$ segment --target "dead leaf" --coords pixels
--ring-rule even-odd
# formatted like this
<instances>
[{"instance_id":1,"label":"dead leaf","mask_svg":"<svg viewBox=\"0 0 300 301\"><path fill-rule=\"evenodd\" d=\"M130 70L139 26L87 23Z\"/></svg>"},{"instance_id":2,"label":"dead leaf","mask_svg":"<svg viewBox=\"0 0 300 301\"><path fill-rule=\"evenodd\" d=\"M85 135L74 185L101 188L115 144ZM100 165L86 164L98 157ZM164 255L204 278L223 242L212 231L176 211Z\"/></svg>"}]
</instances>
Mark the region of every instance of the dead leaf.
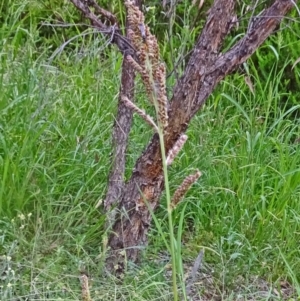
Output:
<instances>
[{"instance_id":1,"label":"dead leaf","mask_svg":"<svg viewBox=\"0 0 300 301\"><path fill-rule=\"evenodd\" d=\"M293 69L296 65L296 64L300 62L300 56L294 63L291 69L292 71Z\"/></svg>"},{"instance_id":2,"label":"dead leaf","mask_svg":"<svg viewBox=\"0 0 300 301\"><path fill-rule=\"evenodd\" d=\"M253 95L254 93L254 87L252 82L250 76L246 76L245 78L245 82L248 86L250 90L252 93Z\"/></svg>"},{"instance_id":3,"label":"dead leaf","mask_svg":"<svg viewBox=\"0 0 300 301\"><path fill-rule=\"evenodd\" d=\"M198 7L200 10L203 5L204 3L204 0L200 0ZM197 0L193 0L192 5L195 6L196 6Z\"/></svg>"}]
</instances>

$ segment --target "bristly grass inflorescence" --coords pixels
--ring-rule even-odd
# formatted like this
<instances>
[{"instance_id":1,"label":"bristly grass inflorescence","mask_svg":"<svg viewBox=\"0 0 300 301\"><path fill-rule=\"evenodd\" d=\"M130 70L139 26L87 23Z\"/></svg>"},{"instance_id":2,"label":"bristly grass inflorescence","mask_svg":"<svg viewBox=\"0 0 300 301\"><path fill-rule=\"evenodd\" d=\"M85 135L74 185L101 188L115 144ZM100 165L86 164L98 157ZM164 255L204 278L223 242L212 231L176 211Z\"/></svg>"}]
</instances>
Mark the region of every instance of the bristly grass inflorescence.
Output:
<instances>
[{"instance_id":1,"label":"bristly grass inflorescence","mask_svg":"<svg viewBox=\"0 0 300 301\"><path fill-rule=\"evenodd\" d=\"M158 235L158 226L152 228L149 237L150 243L143 261L126 274L123 285L104 275L101 264L107 246L99 246L99 237L103 235L106 217L93 207L104 196L111 153L111 130L119 86L122 58L118 51L110 48L99 61L99 51L104 52L103 39L88 39L86 34L78 43L71 42L71 46L49 63L49 58L54 46L63 44L65 36L56 31L46 40L41 37L40 20L49 20L49 8L28 0L7 0L4 5L9 9L2 23L0 86L0 288L0 300L81 300L82 288L78 279L79 266L84 265L90 278L90 292L92 300L172 300L169 278L162 277L169 272L169 259L163 239L169 236L164 203L158 210L157 219L162 235ZM291 22L291 17L300 17L296 11L288 19L288 30L285 24L256 52L254 60L248 60L244 66L254 86L255 96L249 89L242 72L223 81L191 124L188 131L189 140L185 145L179 161L174 160L168 171L173 184L180 184L185 174L199 165L205 172L204 182L193 186L188 197L173 209L174 229L182 232L182 254L185 272L200 249L205 249L205 258L192 289L194 299L217 298L224 300L296 300L300 294L299 276L300 262L299 236L300 232L300 156L299 147L300 127L298 115L299 109L299 63L292 68L299 56L300 41L297 37L300 31L300 22ZM127 157L132 165L154 131L140 121L132 128ZM189 19L184 19L186 27L176 26L177 33L171 37L177 50L175 59L181 57L187 44L193 42ZM72 7L57 1L52 6L65 20L73 15ZM160 39L162 53L169 55L169 36ZM157 6L153 12L156 24L160 24ZM185 1L185 17L189 12L189 2Z\"/></svg>"},{"instance_id":2,"label":"bristly grass inflorescence","mask_svg":"<svg viewBox=\"0 0 300 301\"><path fill-rule=\"evenodd\" d=\"M125 3L127 9L128 23L128 36L136 50L138 61L128 54L126 58L131 64L134 69L140 74L147 93L148 98L151 104L153 104L156 110L157 122L157 126L150 116L146 114L143 110L139 108L125 96L121 95L122 101L135 112L139 115L158 132L159 136L162 159L162 163L166 194L170 240L168 249L170 250L172 261L172 280L174 301L178 300L177 278L180 273L181 284L183 288L183 296L186 301L185 286L183 280L183 273L181 252L175 239L172 212L178 203L190 187L202 174L198 171L185 179L176 191L172 200L170 194L167 166L170 165L183 146L187 139L187 135L181 135L167 155L164 145L165 135L167 135L166 129L168 125L168 102L166 88L166 71L165 64L160 61L160 55L158 43L156 37L152 35L149 28L145 23L144 16L137 6L135 6L133 1L127 0Z\"/></svg>"},{"instance_id":3,"label":"bristly grass inflorescence","mask_svg":"<svg viewBox=\"0 0 300 301\"><path fill-rule=\"evenodd\" d=\"M166 90L166 71L164 63L160 61L159 48L157 41L154 35L152 35L149 28L145 23L144 16L137 6L134 5L132 1L128 0L125 3L128 15L128 35L137 52L138 62L133 59L130 55L126 57L132 65L135 70L141 75L143 83L144 83L149 100L153 105L157 104L157 113L158 123L164 128L166 128L168 124L168 119L167 110L168 102Z\"/></svg>"}]
</instances>

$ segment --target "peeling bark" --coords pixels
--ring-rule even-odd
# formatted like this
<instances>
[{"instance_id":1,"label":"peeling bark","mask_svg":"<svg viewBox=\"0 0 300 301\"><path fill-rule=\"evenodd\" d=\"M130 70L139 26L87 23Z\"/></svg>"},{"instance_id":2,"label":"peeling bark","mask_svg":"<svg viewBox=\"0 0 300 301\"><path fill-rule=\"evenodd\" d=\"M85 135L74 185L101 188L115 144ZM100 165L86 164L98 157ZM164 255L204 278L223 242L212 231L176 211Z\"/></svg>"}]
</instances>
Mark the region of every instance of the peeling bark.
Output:
<instances>
[{"instance_id":1,"label":"peeling bark","mask_svg":"<svg viewBox=\"0 0 300 301\"><path fill-rule=\"evenodd\" d=\"M105 209L109 212L112 206L118 202L122 195L124 186L125 158L126 151L128 140L128 136L131 128L133 113L134 112L121 101L121 95L126 95L129 99L133 99L134 95L134 83L135 73L131 66L124 56L122 67L121 84L119 95L118 110L113 129L112 138L112 147L113 151L112 158L112 164L111 171L108 182L108 188L105 201L104 202ZM110 217L110 222L113 222L113 216Z\"/></svg>"},{"instance_id":2,"label":"peeling bark","mask_svg":"<svg viewBox=\"0 0 300 301\"><path fill-rule=\"evenodd\" d=\"M126 96L131 102L134 98L134 88L135 72L125 55L123 59L120 91L119 93L118 110L113 129L112 138L112 147L113 151L112 158L112 165L108 183L108 189L104 203L105 209L108 213L108 227L114 223L115 211L110 208L118 203L123 193L124 183L124 175L126 162L125 157L128 142L128 138L130 131L132 122L133 112L128 106L126 106L122 100L122 96ZM136 0L135 4L140 7L141 5L141 0Z\"/></svg>"},{"instance_id":3,"label":"peeling bark","mask_svg":"<svg viewBox=\"0 0 300 301\"><path fill-rule=\"evenodd\" d=\"M285 14L293 8L293 3L288 0L277 0L270 8L266 9L252 25L250 31L246 33L245 37L224 54L219 53L223 41L229 30L235 1L216 0L211 10L205 26L196 44L184 74L175 87L169 110L169 123L165 137L165 147L167 152L171 149L181 134L185 132L191 119L198 111L220 81L227 75L235 71L238 66L248 59L273 31L280 22ZM125 249L127 260L138 261L139 257L139 252L147 243L147 234L151 221L151 215L143 200L143 196L154 211L159 204L159 198L164 187L159 140L159 136L155 134L144 152L137 161L130 180L125 186L119 209L118 217L109 240L109 245L112 250L111 261L119 264L119 270L123 269L123 258L118 251Z\"/></svg>"},{"instance_id":4,"label":"peeling bark","mask_svg":"<svg viewBox=\"0 0 300 301\"><path fill-rule=\"evenodd\" d=\"M166 152L172 149L177 140L187 129L189 123L220 81L227 75L235 71L239 65L246 61L274 30L285 16L298 1L286 0L276 0L256 18L251 19L251 25L243 38L225 53L221 52L224 40L228 34L234 20L234 8L236 1L232 0L215 0L210 11L205 25L196 43L184 73L175 86L168 110L169 123L165 131L164 141ZM159 205L159 199L164 188L160 148L158 133L154 135L143 153L137 161L130 179L127 183L122 182L125 166L125 152L132 119L132 112L119 100L118 112L113 134L114 153L112 170L109 180L109 186L105 204L106 209L110 211L112 205L117 203L115 219L108 243L111 250L110 256L107 261L108 268L117 272L123 272L125 259L136 262L139 258L139 252L147 243L147 233L151 223L151 216L148 206L154 211ZM134 72L124 58L120 93L133 100ZM115 43L123 54L129 54L136 60L134 48L126 37L121 36L118 30L111 41ZM94 1L70 0L90 19L93 25L103 31L104 25L99 21L95 20L95 16L87 7L87 3L94 6ZM117 19L105 12L101 13L112 23ZM106 28L107 32L111 36L111 28ZM140 5L142 0L136 0L135 4Z\"/></svg>"}]
</instances>

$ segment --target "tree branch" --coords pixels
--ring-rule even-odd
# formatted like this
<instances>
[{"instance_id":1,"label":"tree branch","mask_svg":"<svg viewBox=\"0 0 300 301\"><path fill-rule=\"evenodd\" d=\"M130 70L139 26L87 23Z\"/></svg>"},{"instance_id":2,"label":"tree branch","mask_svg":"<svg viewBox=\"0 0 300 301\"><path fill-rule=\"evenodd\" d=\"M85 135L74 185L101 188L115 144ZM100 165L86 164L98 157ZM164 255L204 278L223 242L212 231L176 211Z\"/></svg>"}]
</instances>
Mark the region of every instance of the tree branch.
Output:
<instances>
[{"instance_id":1,"label":"tree branch","mask_svg":"<svg viewBox=\"0 0 300 301\"><path fill-rule=\"evenodd\" d=\"M95 12L99 15L101 15L107 19L110 23L110 25L118 25L117 18L110 12L106 10L101 7L93 0L87 0L87 4L95 9Z\"/></svg>"},{"instance_id":2,"label":"tree branch","mask_svg":"<svg viewBox=\"0 0 300 301\"><path fill-rule=\"evenodd\" d=\"M122 35L115 16L109 12L100 7L94 0L87 0L89 1L81 0L70 0L74 5L76 7L81 11L86 18L90 20L94 28L107 35L110 36L110 41L115 44L116 44L119 49L123 55L127 54L131 55L135 59L137 59L136 52L135 48L133 47L128 38ZM94 8L95 12L103 16L105 20L107 20L110 25L107 25L100 20L92 11L90 8L90 6Z\"/></svg>"},{"instance_id":3,"label":"tree branch","mask_svg":"<svg viewBox=\"0 0 300 301\"><path fill-rule=\"evenodd\" d=\"M191 118L195 115L214 88L225 76L233 72L254 53L257 48L269 37L282 20L283 17L293 8L294 4L292 0L276 0L272 5L261 14L255 18L248 31L243 38L224 54L217 58L210 68L206 69L201 79L201 86L199 95L197 99L194 99ZM210 86L210 88L205 88Z\"/></svg>"},{"instance_id":4,"label":"tree branch","mask_svg":"<svg viewBox=\"0 0 300 301\"><path fill-rule=\"evenodd\" d=\"M222 38L218 39L220 43L211 42L216 46L213 46L217 53L212 59L206 51L206 42L200 43L202 39L208 42L214 33L212 29L207 37L205 33L202 33L188 64L186 71L182 78L178 83L174 90L174 94L171 100L170 113L170 127L175 127L179 134L186 129L188 123L200 108L219 82L227 75L231 73L241 64L246 61L274 30L288 11L292 9L294 5L292 1L288 0L277 0L258 17L254 21L250 29L243 38L228 51L221 56L218 51ZM226 28L226 21L216 23L216 29L221 27ZM166 144L166 148L172 147L173 139L167 139ZM228 27L229 17L227 17L227 25ZM211 23L210 19L208 19L207 23Z\"/></svg>"},{"instance_id":5,"label":"tree branch","mask_svg":"<svg viewBox=\"0 0 300 301\"><path fill-rule=\"evenodd\" d=\"M185 73L176 85L169 109L169 122L165 136L165 148L167 153L172 148L182 133L186 131L189 122L212 92L218 83L227 75L232 72L254 52L274 30L284 16L294 6L291 0L277 0L260 15L244 38L223 55L219 54L224 39L230 28L230 21L233 14L234 1L216 0L209 16L203 32L199 38L189 62ZM126 209L127 215L119 217L113 228L113 232L109 238L109 246L114 250L126 248L127 258L134 261L138 259L139 250L147 241L146 234L150 224L151 216L148 207L143 204L143 196L154 211L157 206L164 185L159 140L158 134L154 134L148 146L136 163L131 178L125 186L120 207ZM122 233L122 235L114 235L113 233Z\"/></svg>"},{"instance_id":6,"label":"tree branch","mask_svg":"<svg viewBox=\"0 0 300 301\"><path fill-rule=\"evenodd\" d=\"M125 157L129 134L131 127L133 115L133 110L127 106L122 100L122 97L126 97L131 101L134 97L134 85L135 73L129 61L124 56L122 66L121 85L119 95L118 110L113 129L112 138L112 147L113 151L112 158L112 164L108 182L108 187L104 203L105 209L108 213L114 204L118 203L123 193L124 183L125 164L126 162ZM112 225L114 221L115 212L110 212L108 220L109 224Z\"/></svg>"},{"instance_id":7,"label":"tree branch","mask_svg":"<svg viewBox=\"0 0 300 301\"><path fill-rule=\"evenodd\" d=\"M135 72L131 64L129 59L126 58L129 56L124 56L123 61L122 68L121 83L119 95L118 110L112 134L112 146L113 150L111 171L108 182L108 188L104 203L105 208L108 213L108 226L113 225L115 217L115 210L111 211L111 207L120 201L124 188L125 158L128 141L128 138L131 127L133 115L133 111L122 99L126 98L133 103L134 95L134 88ZM141 0L135 0L135 4L139 6L141 5ZM126 25L126 34L128 39L128 29Z\"/></svg>"},{"instance_id":8,"label":"tree branch","mask_svg":"<svg viewBox=\"0 0 300 301\"><path fill-rule=\"evenodd\" d=\"M107 11L98 5L95 0L70 0L84 15L88 19L89 19L94 28L107 35L110 36L110 41L116 44L121 52L124 56L123 60L120 91L119 95L118 110L112 135L112 147L113 151L112 158L112 164L111 171L108 182L108 188L104 204L106 210L109 212L113 204L117 203L122 194L124 186L125 156L128 138L131 126L133 113L131 108L125 105L121 98L125 97L131 101L134 97L134 85L135 73L130 63L126 58L127 54L137 60L136 51L130 40L126 29L126 37L122 36L116 17L111 13ZM114 212L110 212L108 219L110 225L114 220ZM141 6L141 0L135 0L136 6ZM103 22L99 19L99 15L103 17L108 22Z\"/></svg>"}]
</instances>

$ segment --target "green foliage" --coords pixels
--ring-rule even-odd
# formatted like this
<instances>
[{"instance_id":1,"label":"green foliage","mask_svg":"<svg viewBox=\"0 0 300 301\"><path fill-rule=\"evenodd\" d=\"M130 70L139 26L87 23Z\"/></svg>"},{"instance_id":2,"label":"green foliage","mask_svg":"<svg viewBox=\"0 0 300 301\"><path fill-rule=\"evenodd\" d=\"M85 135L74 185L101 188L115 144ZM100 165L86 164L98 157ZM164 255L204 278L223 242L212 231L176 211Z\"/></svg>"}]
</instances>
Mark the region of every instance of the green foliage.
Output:
<instances>
[{"instance_id":1,"label":"green foliage","mask_svg":"<svg viewBox=\"0 0 300 301\"><path fill-rule=\"evenodd\" d=\"M94 278L91 293L95 300L170 300L168 277L168 257L160 231L168 237L165 199L156 217L161 229L153 228L150 234L150 246L140 267L131 266L122 286L113 279L102 277L104 222L105 216L95 206L104 196L111 159L110 135L116 108L122 58L114 49L102 50L103 42L99 37L81 37L71 42L70 47L54 56L54 50L67 40L81 33L86 27L56 28L42 26L41 22L51 22L59 20L66 22L82 22L81 17L71 5L60 1L3 1L1 5L0 54L0 269L1 280L0 291L1 300L32 299L76 300L80 298L79 271L85 268ZM192 123L188 132L189 140L169 170L171 193L196 166L203 172L203 176L173 213L173 224L183 243L181 247L183 258L189 267L201 248L206 250L202 271L210 278L213 284L209 287L204 282L198 294L213 293L222 296L223 300L236 300L241 295L258 300L266 300L253 285L253 278L258 277L269 285L267 296L279 299L274 290L283 279L296 290L294 298L300 295L299 274L300 193L299 110L299 76L300 64L292 66L299 56L299 23L293 21L287 29L284 24L240 70L221 84ZM173 57L169 56L168 24L153 1L155 9L148 11L148 21L160 37L161 49L170 66L191 48L204 20L191 30L190 22L195 16L195 7L183 2L178 6L173 33ZM129 165L126 176L130 175L132 166L153 133L137 116L134 121L128 152ZM118 15L122 9L121 1L106 1ZM245 75L251 79L254 89L252 94L245 80ZM143 103L143 92L137 84L137 99ZM184 68L184 60L179 69L180 73ZM240 34L241 27L233 36Z\"/></svg>"},{"instance_id":2,"label":"green foliage","mask_svg":"<svg viewBox=\"0 0 300 301\"><path fill-rule=\"evenodd\" d=\"M282 23L276 34L275 34L266 42L264 46L259 49L252 58L255 68L256 76L263 79L265 81L271 81L270 76L273 72L274 62L276 62L276 67L282 74L278 83L280 90L285 90L286 94L282 96L278 104L283 109L287 110L295 105L299 104L300 93L298 88L300 84L300 77L299 68L293 68L294 63L299 57L298 49L300 48L300 43L299 39L295 39L295 35L300 31L300 26L298 22L292 22L288 30L285 30L287 25L291 21L287 21ZM300 116L300 109L294 111L294 116ZM291 18L298 18L297 13L296 12L291 15Z\"/></svg>"}]
</instances>

